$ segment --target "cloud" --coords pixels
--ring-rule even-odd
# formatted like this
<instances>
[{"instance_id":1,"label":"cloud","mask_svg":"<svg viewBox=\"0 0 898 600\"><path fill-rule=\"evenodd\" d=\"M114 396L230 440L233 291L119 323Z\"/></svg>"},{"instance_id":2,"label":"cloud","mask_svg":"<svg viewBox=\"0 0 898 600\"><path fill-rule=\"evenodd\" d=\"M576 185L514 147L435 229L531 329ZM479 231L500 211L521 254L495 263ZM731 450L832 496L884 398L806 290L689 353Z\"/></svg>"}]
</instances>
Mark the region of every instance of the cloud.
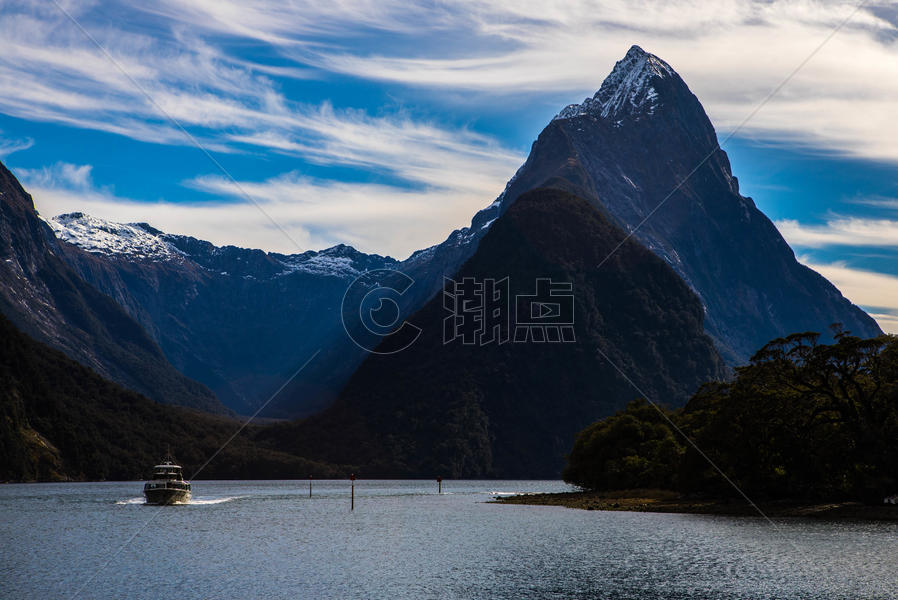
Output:
<instances>
[{"instance_id":1,"label":"cloud","mask_svg":"<svg viewBox=\"0 0 898 600\"><path fill-rule=\"evenodd\" d=\"M218 176L199 177L186 183L216 196L219 200L196 203L174 202L145 202L117 196L111 188L99 188L90 180L91 166L60 163L44 169L18 169L17 174L33 197L37 208L46 218L68 212L80 211L114 222L147 222L166 232L193 236L221 245L231 245L291 253L346 243L364 251L390 254L402 258L447 236L453 228L468 223L472 214L486 203L464 186L412 189L380 184L336 182L305 177L297 173L290 173L258 182L244 181L237 184ZM287 232L288 237L271 224L272 220ZM248 193L254 202L246 201L244 193Z\"/></svg>"},{"instance_id":2,"label":"cloud","mask_svg":"<svg viewBox=\"0 0 898 600\"><path fill-rule=\"evenodd\" d=\"M462 190L448 188L404 189L381 184L323 181L290 173L259 182L240 182L239 186L221 177L202 177L189 182L195 187L220 196L229 196L238 201L242 200L244 192L256 200L273 219L289 231L299 229L315 248L343 242L369 252L387 253L403 259L417 249L423 248L443 239L456 227L469 223L472 214L486 204ZM265 247L270 247L274 240L268 235L255 237L265 240ZM257 217L250 221L260 227L266 224ZM282 251L297 252L280 245ZM234 205L228 205L223 210L230 210Z\"/></svg>"},{"instance_id":3,"label":"cloud","mask_svg":"<svg viewBox=\"0 0 898 600\"><path fill-rule=\"evenodd\" d=\"M302 47L311 45L309 38L338 38L360 34L365 31L410 32L418 31L421 23L429 21L432 28L437 25L453 12L437 4L426 5L398 0L341 0L326 2L299 0L284 3L271 0L218 1L214 0L168 0L154 3L128 2L136 9L164 17L168 21L185 23L197 28L230 36L245 37L277 46Z\"/></svg>"},{"instance_id":4,"label":"cloud","mask_svg":"<svg viewBox=\"0 0 898 600\"><path fill-rule=\"evenodd\" d=\"M0 18L5 53L0 58L0 111L26 119L51 121L114 133L153 143L190 145L190 139L178 128L181 124L207 149L219 152L267 151L296 156L312 164L349 166L361 172L353 178L380 184L298 179L292 172L262 183L244 184L262 192L291 180L294 194L271 202L264 209L300 243L318 246L344 242L374 251L403 255L443 239L452 229L469 223L471 215L494 198L525 157L489 137L467 129L417 119L402 111L374 116L357 109L335 109L328 101L317 105L294 102L284 95L266 67L258 69L242 55L230 54L223 45L198 37L184 19L163 21L159 27L172 33L152 35L99 23L88 7L72 9L116 60L108 61L59 11L16 4ZM25 175L41 211L52 213L80 210L120 221L150 220L162 229L193 234L213 241L293 252L304 249L272 236L271 223L243 197L236 198L220 173L197 178L193 187L228 197L175 210L172 203L143 205L92 185L89 166L76 174L74 165L61 164ZM229 31L231 36L258 35L272 43L286 44L278 32L260 33L260 28L281 26L295 34L301 27L286 26L283 18L272 20L261 4L235 13L246 27ZM209 22L227 22L228 7L199 3L219 16ZM239 213L246 226L233 228L231 219L214 211ZM328 199L330 211L306 201L307 196ZM176 214L190 220L183 223L171 219ZM137 82L138 88L116 65ZM343 214L344 223L333 220Z\"/></svg>"},{"instance_id":5,"label":"cloud","mask_svg":"<svg viewBox=\"0 0 898 600\"><path fill-rule=\"evenodd\" d=\"M745 127L746 134L816 146L853 156L898 160L898 124L893 117L894 100L898 94L898 27L876 5L857 11L855 2L768 1L703 3L655 0L635 3L626 0L534 2L511 0L469 0L425 8L392 2L278 3L254 0L244 12L244 1L168 1L156 12L204 31L249 36L269 43L288 59L329 72L435 90L480 93L485 108L495 108L494 96L576 100L593 93L612 66L633 42L667 59L698 94L719 130L732 130L849 16L850 20ZM365 43L364 33L371 30L393 34L376 38L377 44Z\"/></svg>"},{"instance_id":6,"label":"cloud","mask_svg":"<svg viewBox=\"0 0 898 600\"><path fill-rule=\"evenodd\" d=\"M898 310L894 314L890 313L885 313L867 312L879 325L884 332L894 334L898 334Z\"/></svg>"},{"instance_id":7,"label":"cloud","mask_svg":"<svg viewBox=\"0 0 898 600\"><path fill-rule=\"evenodd\" d=\"M856 204L886 209L898 210L898 198L889 197L878 195L859 197L849 201Z\"/></svg>"},{"instance_id":8,"label":"cloud","mask_svg":"<svg viewBox=\"0 0 898 600\"><path fill-rule=\"evenodd\" d=\"M386 171L408 182L434 187L464 190L481 195L480 201L497 195L503 183L525 159L522 155L505 148L492 138L463 129L452 130L398 116L372 118L359 111L336 111L327 103L316 110L293 116L290 121L295 130L283 129L261 131L255 134L230 136L232 140L299 155L313 162L328 164L336 163L361 167L379 173Z\"/></svg>"},{"instance_id":9,"label":"cloud","mask_svg":"<svg viewBox=\"0 0 898 600\"><path fill-rule=\"evenodd\" d=\"M794 220L778 220L775 225L790 245L808 248L821 248L829 246L884 247L898 247L898 221L887 219L868 219L848 216L834 218L821 225L806 225Z\"/></svg>"},{"instance_id":10,"label":"cloud","mask_svg":"<svg viewBox=\"0 0 898 600\"><path fill-rule=\"evenodd\" d=\"M851 268L842 263L818 264L807 261L802 262L828 279L851 301L868 309L868 313L875 319L883 330L890 333L898 333L898 277L885 274Z\"/></svg>"},{"instance_id":11,"label":"cloud","mask_svg":"<svg viewBox=\"0 0 898 600\"><path fill-rule=\"evenodd\" d=\"M94 7L70 8L124 69L169 113L211 143L228 144L220 137L237 129L234 139L258 139L290 119L292 110L279 85L277 77L327 77L334 73L434 90L433 102L479 93L484 110L496 110L495 96L567 103L592 94L613 64L635 42L671 62L702 100L716 125L725 132L734 128L847 17L852 18L747 125L746 134L803 143L862 157L898 159L898 122L892 116L898 91L898 28L876 6L855 12L855 2L770 1L701 3L678 1L575 0L550 2L465 0L449 4L419 4L393 1L345 0L334 2L251 0L163 0L154 4L120 0L117 9L134 17L111 23ZM51 8L8 2L0 23L5 55L0 58L0 110L25 118L59 121L161 143L186 143L184 137L59 11ZM250 39L268 50L255 60L243 53Z\"/></svg>"},{"instance_id":12,"label":"cloud","mask_svg":"<svg viewBox=\"0 0 898 600\"><path fill-rule=\"evenodd\" d=\"M264 116L284 112L284 103L270 78L242 66L216 48L195 37L180 34L176 39L164 35L154 36L106 24L98 26L89 4L79 10L72 8L74 15L106 49L112 60L103 53L55 7L6 2L0 18L0 36L4 41L0 65L0 111L24 119L55 122L124 135L142 141L170 144L190 144L189 140L167 117L172 117L193 130L194 135L218 151L226 148L215 141L219 127L253 127L256 122L271 122Z\"/></svg>"},{"instance_id":13,"label":"cloud","mask_svg":"<svg viewBox=\"0 0 898 600\"><path fill-rule=\"evenodd\" d=\"M292 155L319 165L346 165L363 172L363 183L314 180L291 173L243 184L269 200L270 206L311 246L341 241L400 255L435 242L495 196L524 157L474 130L425 120L409 111L371 114L357 109L371 101L360 98L354 108L302 100L284 80L355 78L414 88L416 97L442 109L461 99L485 113L521 110L521 105L563 105L592 94L614 63L635 42L667 59L684 77L721 131L731 130L850 14L852 20L752 119L744 133L816 146L850 155L898 160L898 120L893 118L898 88L898 28L883 10L855 10L852 2L771 0L717 2L594 0L462 0L452 3L410 3L393 0L338 0L331 2L255 0L162 0L152 3L122 0L105 3L66 3L67 10L110 52L112 63L54 5L0 0L0 112L22 118L109 132L152 143L186 145L192 143L165 115L173 117L209 150L222 152L263 151ZM210 216L201 218L200 205L185 206L184 213L159 211L158 226L223 241L276 249L267 223L242 215L259 228L232 239L227 219L212 211L249 209L217 173L194 178L193 186L229 199L204 204ZM125 220L149 220L161 204L143 206L92 184L80 185L59 173L53 182L36 181L48 205L72 207L77 197ZM894 222L844 219L817 226L779 222L787 237L795 244L891 244ZM332 219L356 201L351 228ZM309 197L329 199L334 208L328 212ZM170 214L182 214L193 222L175 223ZM399 222L419 231L400 232ZM218 232L203 223L221 223Z\"/></svg>"},{"instance_id":14,"label":"cloud","mask_svg":"<svg viewBox=\"0 0 898 600\"><path fill-rule=\"evenodd\" d=\"M23 181L27 181L30 186L45 188L60 188L76 190L90 190L94 187L91 175L93 165L78 165L62 162L58 162L51 166L34 169L17 169L17 174Z\"/></svg>"},{"instance_id":15,"label":"cloud","mask_svg":"<svg viewBox=\"0 0 898 600\"><path fill-rule=\"evenodd\" d=\"M34 144L34 142L31 138L15 139L6 138L2 137L2 131L0 131L0 160L13 153L31 148Z\"/></svg>"}]
</instances>

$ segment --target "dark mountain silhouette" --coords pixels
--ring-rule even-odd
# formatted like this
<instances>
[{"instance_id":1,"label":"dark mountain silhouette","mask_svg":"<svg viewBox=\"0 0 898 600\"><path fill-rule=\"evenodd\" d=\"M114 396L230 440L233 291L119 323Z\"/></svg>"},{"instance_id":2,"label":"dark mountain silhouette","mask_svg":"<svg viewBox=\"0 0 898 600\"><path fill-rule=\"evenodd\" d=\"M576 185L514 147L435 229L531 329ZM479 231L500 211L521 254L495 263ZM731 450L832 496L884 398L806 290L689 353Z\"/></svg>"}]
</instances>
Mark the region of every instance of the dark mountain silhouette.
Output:
<instances>
[{"instance_id":1,"label":"dark mountain silhouette","mask_svg":"<svg viewBox=\"0 0 898 600\"><path fill-rule=\"evenodd\" d=\"M574 296L573 342L464 344L460 341L443 343L443 299L438 295L408 320L423 331L413 346L394 354L370 356L353 376L336 404L321 414L297 424L274 426L262 434L274 446L312 457L361 465L366 475L445 475L455 477L557 477L575 433L598 416L610 414L639 394L605 357L629 374L640 388L659 402L681 405L702 382L723 377L726 367L702 327L702 308L694 293L668 265L633 239L625 241L625 232L586 201L560 190L538 189L520 197L490 229L471 258L456 275L456 281L510 278L510 296L533 293L538 278L571 283ZM620 248L600 270L595 265L622 241Z\"/></svg>"},{"instance_id":2,"label":"dark mountain silhouette","mask_svg":"<svg viewBox=\"0 0 898 600\"><path fill-rule=\"evenodd\" d=\"M107 222L82 213L69 213L49 219L62 258L84 279L115 300L150 333L172 363L186 375L209 386L227 407L247 415L272 396L315 351L321 353L266 406L262 416L279 417L307 416L328 407L368 353L347 335L340 312L346 289L360 276L371 285L388 283L389 273L366 279L365 274L391 268L408 274L414 283L398 301L402 317L414 312L440 288L443 276L453 274L473 250L486 228L455 230L443 243L416 253L403 262L340 245L321 251L286 255L230 246L220 247L195 238L164 233L145 223L121 224Z\"/></svg>"}]
</instances>

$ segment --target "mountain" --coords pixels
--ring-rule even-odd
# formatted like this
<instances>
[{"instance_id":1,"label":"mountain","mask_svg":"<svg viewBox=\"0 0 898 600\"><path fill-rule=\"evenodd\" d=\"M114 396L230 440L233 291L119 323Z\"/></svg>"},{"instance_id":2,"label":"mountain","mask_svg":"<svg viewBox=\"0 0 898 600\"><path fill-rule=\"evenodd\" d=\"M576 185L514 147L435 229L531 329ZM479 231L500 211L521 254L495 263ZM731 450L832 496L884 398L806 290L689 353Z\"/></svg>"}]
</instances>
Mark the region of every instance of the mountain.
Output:
<instances>
[{"instance_id":1,"label":"mountain","mask_svg":"<svg viewBox=\"0 0 898 600\"><path fill-rule=\"evenodd\" d=\"M65 251L48 226L38 217L30 197L6 168L0 163L0 313L5 315L20 329L32 337L62 351L103 376L161 402L198 408L212 412L227 411L206 387L186 377L173 367L153 339L115 301L86 282L61 259Z\"/></svg>"},{"instance_id":2,"label":"mountain","mask_svg":"<svg viewBox=\"0 0 898 600\"><path fill-rule=\"evenodd\" d=\"M595 349L601 349L648 397L674 406L682 403L700 382L725 376L721 359L731 366L742 364L769 340L798 331L826 331L834 321L863 338L880 334L877 324L820 275L798 263L785 240L749 198L741 196L726 155L703 108L676 72L665 62L634 45L612 71L592 98L563 109L541 132L528 157L499 198L441 245L420 254L424 258L443 253L442 267L464 262L455 277L509 278L519 283L550 275L573 283L577 294L577 344L514 344L492 347L445 345L439 337L448 315L437 296L409 320L422 330L421 340L398 354L370 355L353 376L333 408L298 424L272 428L265 434L300 453L345 462L353 459L376 473L518 477L557 476L576 429L614 412L639 393Z\"/></svg>"},{"instance_id":3,"label":"mountain","mask_svg":"<svg viewBox=\"0 0 898 600\"><path fill-rule=\"evenodd\" d=\"M871 337L882 333L874 320L843 297L825 278L799 263L783 237L750 198L741 196L726 153L719 147L716 133L701 104L678 74L661 59L634 45L614 68L593 97L564 108L538 136L527 159L491 212L479 216L481 221L502 214L522 193L548 183L574 192L610 214L617 224L673 267L700 298L706 314L705 326L730 366L744 364L753 353L771 339L799 331L827 332L830 324L838 322L858 336Z\"/></svg>"},{"instance_id":4,"label":"mountain","mask_svg":"<svg viewBox=\"0 0 898 600\"><path fill-rule=\"evenodd\" d=\"M324 477L342 476L348 470L310 461L275 450L258 447L252 440L259 428L251 426L229 441L241 425L238 420L179 407L162 405L104 379L93 371L17 330L9 320L0 315L0 456L0 481L38 481L80 479L103 480L130 480L143 478L168 447L182 463L188 476L214 456L202 473L204 478L282 478L313 474Z\"/></svg>"},{"instance_id":5,"label":"mountain","mask_svg":"<svg viewBox=\"0 0 898 600\"><path fill-rule=\"evenodd\" d=\"M285 255L213 244L190 237L166 234L146 224L114 224L78 212L48 219L67 263L89 282L114 299L151 334L173 364L185 374L209 386L223 403L239 413L249 414L274 393L317 349L321 353L268 408L267 415L292 416L312 413L330 403L365 354L346 337L340 318L340 305L347 286L364 271L395 267L399 263L388 257L365 254L343 244L318 252Z\"/></svg>"},{"instance_id":6,"label":"mountain","mask_svg":"<svg viewBox=\"0 0 898 600\"><path fill-rule=\"evenodd\" d=\"M394 354L371 355L351 378L336 404L322 413L297 424L278 425L265 431L261 439L307 457L359 464L366 475L481 477L557 477L575 433L598 416L610 414L639 394L615 369L616 364L651 398L673 405L682 404L702 382L723 378L727 369L702 327L703 309L696 296L671 267L625 233L612 219L582 199L558 189L538 189L519 197L485 234L476 251L456 275L455 281L509 280L509 311L518 295L532 294L539 278L572 285L573 309L568 342L552 341L516 343L517 329L508 324L509 343L466 343L444 339L444 299L437 295L408 320L423 331L414 345ZM594 266L619 244L620 248L600 270Z\"/></svg>"},{"instance_id":7,"label":"mountain","mask_svg":"<svg viewBox=\"0 0 898 600\"><path fill-rule=\"evenodd\" d=\"M768 340L797 331L825 331L836 321L860 337L880 334L877 324L820 275L798 263L786 242L750 198L741 196L726 155L703 108L676 72L666 62L634 45L617 64L593 97L565 108L543 129L526 160L498 198L440 244L417 252L402 262L342 246L289 256L231 247L219 247L193 238L165 234L146 224L111 224L76 212L49 220L59 239L60 256L84 279L115 300L151 335L171 362L186 375L209 386L228 407L245 414L265 402L316 350L321 353L264 411L266 416L295 417L314 413L332 402L366 355L345 333L340 307L347 287L362 274L393 268L409 275L414 284L397 300L400 318L414 313L441 289L443 276L452 276L475 252L492 225L525 192L546 186L561 189L583 198L671 266L698 296L705 314L704 328L729 366L741 365Z\"/></svg>"}]
</instances>

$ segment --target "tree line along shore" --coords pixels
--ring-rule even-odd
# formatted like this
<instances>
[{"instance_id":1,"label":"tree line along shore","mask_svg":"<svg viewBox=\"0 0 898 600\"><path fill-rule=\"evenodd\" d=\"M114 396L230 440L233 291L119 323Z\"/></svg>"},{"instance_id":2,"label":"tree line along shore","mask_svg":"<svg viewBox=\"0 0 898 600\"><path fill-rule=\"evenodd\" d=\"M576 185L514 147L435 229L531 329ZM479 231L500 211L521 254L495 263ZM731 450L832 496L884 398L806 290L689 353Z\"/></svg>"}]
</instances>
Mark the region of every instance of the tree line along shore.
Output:
<instances>
[{"instance_id":1,"label":"tree line along shore","mask_svg":"<svg viewBox=\"0 0 898 600\"><path fill-rule=\"evenodd\" d=\"M590 425L577 436L562 477L580 488L581 492L530 495L500 499L503 503L555 505L586 509L755 515L898 519L898 506L885 503L898 492L898 340L889 334L863 340L834 325L832 344L822 344L818 333L800 333L768 342L730 381L705 384L684 407L672 411L639 398L614 415Z\"/></svg>"}]
</instances>

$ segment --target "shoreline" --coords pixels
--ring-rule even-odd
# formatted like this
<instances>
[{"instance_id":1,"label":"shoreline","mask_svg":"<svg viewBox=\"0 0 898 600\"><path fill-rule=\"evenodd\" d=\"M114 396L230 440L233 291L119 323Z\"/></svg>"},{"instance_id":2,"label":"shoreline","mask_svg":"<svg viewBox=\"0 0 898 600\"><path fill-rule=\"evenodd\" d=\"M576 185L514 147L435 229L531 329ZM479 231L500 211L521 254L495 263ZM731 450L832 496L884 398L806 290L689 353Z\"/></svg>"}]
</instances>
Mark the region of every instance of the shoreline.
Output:
<instances>
[{"instance_id":1,"label":"shoreline","mask_svg":"<svg viewBox=\"0 0 898 600\"><path fill-rule=\"evenodd\" d=\"M695 514L730 516L760 516L759 509L768 517L791 517L833 520L869 520L898 521L898 505L869 505L858 502L828 502L816 503L785 501L763 502L757 504L757 508L746 502L705 499L685 498L676 493L662 490L625 490L613 492L572 492L523 494L496 498L494 502L500 504L555 506L584 510Z\"/></svg>"}]
</instances>

